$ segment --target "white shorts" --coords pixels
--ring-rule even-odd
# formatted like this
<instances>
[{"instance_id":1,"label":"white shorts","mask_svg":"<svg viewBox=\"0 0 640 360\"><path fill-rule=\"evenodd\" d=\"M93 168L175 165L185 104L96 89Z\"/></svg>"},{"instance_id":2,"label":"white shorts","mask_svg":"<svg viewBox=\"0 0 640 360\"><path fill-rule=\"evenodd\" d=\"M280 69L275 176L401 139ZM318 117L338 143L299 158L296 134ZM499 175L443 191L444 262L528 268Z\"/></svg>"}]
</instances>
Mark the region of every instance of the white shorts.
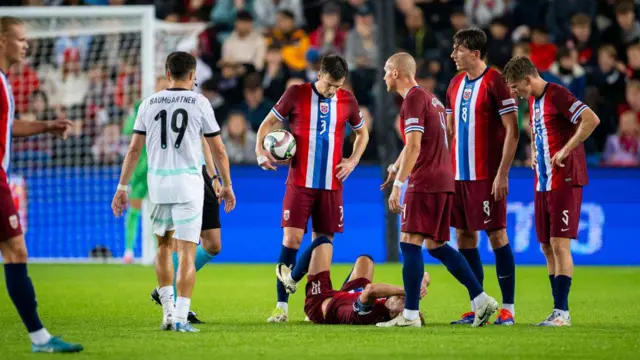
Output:
<instances>
[{"instance_id":1,"label":"white shorts","mask_svg":"<svg viewBox=\"0 0 640 360\"><path fill-rule=\"evenodd\" d=\"M162 236L168 231L176 230L173 236L174 239L192 242L198 244L200 239L202 220L203 198L186 203L170 204L153 204L151 215L151 220L154 234Z\"/></svg>"}]
</instances>

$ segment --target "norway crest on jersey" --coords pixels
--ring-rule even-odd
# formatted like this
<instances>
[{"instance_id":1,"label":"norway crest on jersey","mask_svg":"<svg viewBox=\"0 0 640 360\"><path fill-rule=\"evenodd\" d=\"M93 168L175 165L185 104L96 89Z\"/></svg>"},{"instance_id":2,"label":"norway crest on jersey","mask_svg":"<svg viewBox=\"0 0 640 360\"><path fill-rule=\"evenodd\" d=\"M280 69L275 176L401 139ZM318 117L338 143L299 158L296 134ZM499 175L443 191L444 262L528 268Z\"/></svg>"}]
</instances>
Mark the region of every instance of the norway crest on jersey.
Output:
<instances>
[{"instance_id":1,"label":"norway crest on jersey","mask_svg":"<svg viewBox=\"0 0 640 360\"><path fill-rule=\"evenodd\" d=\"M327 103L322 102L321 104L320 102L320 112L325 115L329 112L329 104Z\"/></svg>"},{"instance_id":2,"label":"norway crest on jersey","mask_svg":"<svg viewBox=\"0 0 640 360\"><path fill-rule=\"evenodd\" d=\"M471 98L472 93L472 89L470 87L466 87L463 92L463 98L466 102L467 101Z\"/></svg>"}]
</instances>

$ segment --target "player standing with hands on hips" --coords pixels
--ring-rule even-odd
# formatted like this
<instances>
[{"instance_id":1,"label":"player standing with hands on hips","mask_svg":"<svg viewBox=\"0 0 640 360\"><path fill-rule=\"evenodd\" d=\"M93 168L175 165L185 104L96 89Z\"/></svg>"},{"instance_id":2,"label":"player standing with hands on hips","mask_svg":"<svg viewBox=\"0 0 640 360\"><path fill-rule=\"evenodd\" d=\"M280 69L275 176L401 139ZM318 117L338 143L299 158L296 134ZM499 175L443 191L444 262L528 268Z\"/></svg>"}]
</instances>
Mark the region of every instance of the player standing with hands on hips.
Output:
<instances>
[{"instance_id":1,"label":"player standing with hands on hips","mask_svg":"<svg viewBox=\"0 0 640 360\"><path fill-rule=\"evenodd\" d=\"M297 150L291 161L284 199L281 225L284 230L284 237L278 262L291 267L295 265L297 254L310 217L312 218L313 240L315 246L332 241L334 233L342 233L344 226L344 212L342 192L343 183L358 164L370 138L356 99L351 92L341 89L348 74L347 63L341 56L331 54L322 58L317 82L290 86L262 123L257 134L256 153L259 166L267 170L275 170L275 160L268 150L263 148L263 141L274 126L288 118L290 127L296 142ZM282 283L277 279L277 305L267 322L288 322L288 295ZM353 152L349 158L341 157L347 122L356 134ZM312 251L313 245L307 251Z\"/></svg>"},{"instance_id":2,"label":"player standing with hands on hips","mask_svg":"<svg viewBox=\"0 0 640 360\"><path fill-rule=\"evenodd\" d=\"M483 59L487 48L487 37L483 30L475 28L459 30L454 36L454 46L451 57L460 73L451 80L446 97L447 127L455 176L455 193L451 216L452 226L456 228L457 243L460 253L466 258L481 286L484 279L483 267L478 249L478 230L484 230L487 234L495 256L497 275L502 294L503 304L494 325L513 325L515 321L515 264L513 252L508 240L506 229L508 175L515 153L519 137L516 102L502 75L496 70L488 67ZM472 300L472 310L451 324L468 324L474 321L476 308Z\"/></svg>"},{"instance_id":3,"label":"player standing with hands on hips","mask_svg":"<svg viewBox=\"0 0 640 360\"><path fill-rule=\"evenodd\" d=\"M537 236L546 258L554 303L554 309L547 319L539 323L540 326L571 326L568 304L568 299L573 273L573 262L571 252L571 239L576 239L578 235L583 186L587 184L585 151L583 143L589 137L600 122L596 114L585 104L573 96L570 91L558 84L548 83L542 79L533 63L527 57L516 57L509 61L504 68L504 74L510 87L518 96L529 100L530 118L532 135L531 150L532 167L535 171L535 182L534 205Z\"/></svg>"},{"instance_id":4,"label":"player standing with hands on hips","mask_svg":"<svg viewBox=\"0 0 640 360\"><path fill-rule=\"evenodd\" d=\"M13 17L0 17L0 250L4 263L4 272L7 291L27 330L32 343L32 352L80 352L84 346L77 344L71 344L51 335L41 323L37 310L35 290L27 271L27 251L25 237L20 224L18 213L14 205L10 188L8 174L10 161L11 137L25 137L45 133L51 133L61 136L73 125L69 120L41 121L26 121L15 119L15 102L7 73L10 67L25 60L28 45L25 25L20 19Z\"/></svg>"},{"instance_id":5,"label":"player standing with hands on hips","mask_svg":"<svg viewBox=\"0 0 640 360\"><path fill-rule=\"evenodd\" d=\"M402 272L405 292L405 307L403 312L388 322L378 323L378 327L422 327L419 312L420 291L424 272L422 246L425 241L430 255L442 262L453 276L467 288L477 309L473 323L473 327L483 325L498 308L496 300L486 294L462 255L446 243L449 239L449 227L454 185L447 144L444 106L433 94L419 87L415 79L416 63L413 57L407 53L398 53L389 58L385 66L385 81L388 91L395 91L404 98L400 113L405 145L396 162L389 167L397 171L390 171L387 181L382 185L381 190L393 182L393 189L389 199L389 206L392 211L402 214L400 245L404 261ZM408 177L409 182L403 205L400 204L401 189Z\"/></svg>"},{"instance_id":6,"label":"player standing with hands on hips","mask_svg":"<svg viewBox=\"0 0 640 360\"><path fill-rule=\"evenodd\" d=\"M204 136L212 152L213 159L222 179L220 198L225 200L225 211L230 212L235 206L235 198L231 185L229 161L211 105L205 97L191 90L195 82L196 58L184 52L173 52L167 57L165 65L169 88L155 94L144 100L140 106L129 150L125 158L118 188L112 203L114 215L120 216L126 207L128 184L143 147L146 143L149 167L148 174L149 196L153 205L151 216L153 229L158 241L158 249L156 259L156 272L163 311L162 329L183 332L199 332L187 320L196 272L194 262L201 230L204 189L201 161L203 155L202 136ZM174 308L173 271L172 253L177 248L179 263L177 277L177 298Z\"/></svg>"}]
</instances>

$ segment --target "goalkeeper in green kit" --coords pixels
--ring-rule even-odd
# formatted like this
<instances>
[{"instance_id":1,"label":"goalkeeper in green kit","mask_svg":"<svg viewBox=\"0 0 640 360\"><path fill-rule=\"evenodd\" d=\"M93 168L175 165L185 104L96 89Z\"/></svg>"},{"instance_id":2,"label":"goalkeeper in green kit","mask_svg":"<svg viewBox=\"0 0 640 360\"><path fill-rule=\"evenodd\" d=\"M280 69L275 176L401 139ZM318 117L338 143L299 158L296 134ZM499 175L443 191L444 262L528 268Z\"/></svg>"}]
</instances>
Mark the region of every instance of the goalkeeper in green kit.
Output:
<instances>
[{"instance_id":1,"label":"goalkeeper in green kit","mask_svg":"<svg viewBox=\"0 0 640 360\"><path fill-rule=\"evenodd\" d=\"M146 147L144 146L138 162L130 181L130 189L129 200L130 202L125 220L125 251L123 259L124 263L129 264L134 261L134 250L139 227L142 202L148 193L147 178L147 171L148 169ZM132 136L134 124L137 117L138 109L143 100L141 99L135 102L131 113L126 119L123 128L123 135ZM165 76L157 77L155 91L158 92L165 89L168 84Z\"/></svg>"}]
</instances>

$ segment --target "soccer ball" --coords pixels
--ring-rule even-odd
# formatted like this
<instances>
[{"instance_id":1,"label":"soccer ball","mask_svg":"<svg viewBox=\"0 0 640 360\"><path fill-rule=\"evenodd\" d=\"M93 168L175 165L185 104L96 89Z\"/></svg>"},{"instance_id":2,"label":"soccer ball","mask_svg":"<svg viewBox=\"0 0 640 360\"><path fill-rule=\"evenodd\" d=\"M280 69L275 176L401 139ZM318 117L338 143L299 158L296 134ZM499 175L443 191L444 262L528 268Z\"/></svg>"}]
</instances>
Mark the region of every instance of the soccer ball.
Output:
<instances>
[{"instance_id":1,"label":"soccer ball","mask_svg":"<svg viewBox=\"0 0 640 360\"><path fill-rule=\"evenodd\" d=\"M268 133L263 142L264 149L268 150L273 157L277 160L288 160L294 156L296 151L296 142L294 136L286 130L279 129Z\"/></svg>"}]
</instances>

